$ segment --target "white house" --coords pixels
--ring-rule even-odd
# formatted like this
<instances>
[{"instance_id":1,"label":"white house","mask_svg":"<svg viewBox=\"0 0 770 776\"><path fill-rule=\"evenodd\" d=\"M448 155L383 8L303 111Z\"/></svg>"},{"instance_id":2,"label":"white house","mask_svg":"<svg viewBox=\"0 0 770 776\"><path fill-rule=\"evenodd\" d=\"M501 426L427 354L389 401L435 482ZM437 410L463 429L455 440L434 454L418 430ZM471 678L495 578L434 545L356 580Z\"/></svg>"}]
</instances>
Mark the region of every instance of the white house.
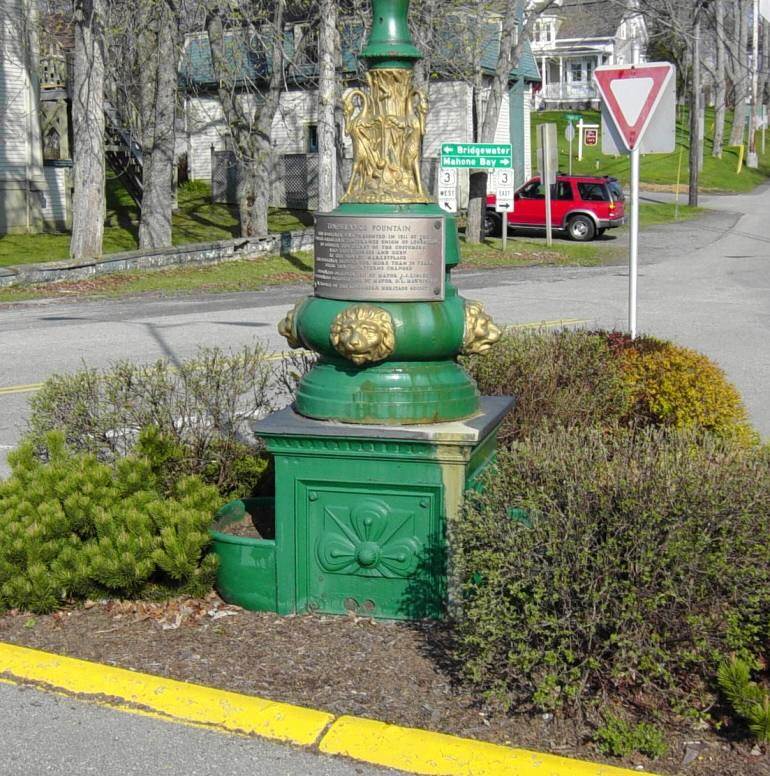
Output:
<instances>
[{"instance_id":1,"label":"white house","mask_svg":"<svg viewBox=\"0 0 770 776\"><path fill-rule=\"evenodd\" d=\"M532 51L538 63L542 78L542 86L536 97L537 107L552 109L598 106L598 98L592 77L595 67L605 64L632 64L646 61L648 34L644 17L638 12L638 0L629 0L625 5L617 0L555 0L536 22L532 33Z\"/></svg>"},{"instance_id":2,"label":"white house","mask_svg":"<svg viewBox=\"0 0 770 776\"><path fill-rule=\"evenodd\" d=\"M41 227L46 186L43 171L42 141L38 105L39 87L37 73L36 18L33 4L23 0L5 0L0 11L0 233L38 231Z\"/></svg>"},{"instance_id":3,"label":"white house","mask_svg":"<svg viewBox=\"0 0 770 776\"><path fill-rule=\"evenodd\" d=\"M317 91L313 84L315 62L303 63L294 55L287 80L289 88L282 93L279 108L272 127L272 138L277 160L272 197L274 205L314 208L314 168L317 150ZM181 71L182 81L186 84L185 117L189 178L205 180L221 178L220 161L228 148L227 128L215 89L216 85L207 34L197 33L187 37ZM430 107L423 147L425 181L430 186L435 185L437 162L441 142L469 142L473 140L473 89L468 81L434 77L429 86ZM534 84L539 83L540 76L529 48L525 47L521 60L510 76L508 92L504 96L494 142L512 143L517 181L531 175L530 125L529 114ZM356 83L355 55L362 42L361 30L357 27L347 38L343 35L343 68L347 87ZM495 70L497 51L493 40L499 40L499 21L489 23L489 45L485 45L481 65L488 83ZM259 78L260 64L246 54L238 58L244 68L254 68L244 74L244 79L253 83ZM289 25L287 35L291 52L306 24ZM350 145L346 142L345 157L352 157ZM442 56L437 53L434 57L434 65ZM452 46L444 46L444 56Z\"/></svg>"}]
</instances>

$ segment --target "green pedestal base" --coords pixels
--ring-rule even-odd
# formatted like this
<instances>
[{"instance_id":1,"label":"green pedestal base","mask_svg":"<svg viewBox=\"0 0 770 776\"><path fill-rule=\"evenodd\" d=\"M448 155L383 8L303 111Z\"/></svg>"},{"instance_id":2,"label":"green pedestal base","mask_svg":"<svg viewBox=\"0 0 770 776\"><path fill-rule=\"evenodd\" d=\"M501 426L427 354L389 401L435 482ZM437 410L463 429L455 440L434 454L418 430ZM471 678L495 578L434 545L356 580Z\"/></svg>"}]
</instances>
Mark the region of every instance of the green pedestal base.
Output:
<instances>
[{"instance_id":1,"label":"green pedestal base","mask_svg":"<svg viewBox=\"0 0 770 776\"><path fill-rule=\"evenodd\" d=\"M482 411L470 421L408 426L351 425L308 419L287 408L256 423L254 428L275 458L275 541L242 540L227 549L239 566L236 573L226 575L228 597L242 601L247 607L288 614L311 611L340 614L352 611L367 616L395 619L441 618L451 587L451 537L454 524L459 518L464 493L494 458L498 426L513 402L506 397L482 398ZM242 596L232 587L240 578L245 589Z\"/></svg>"},{"instance_id":2,"label":"green pedestal base","mask_svg":"<svg viewBox=\"0 0 770 776\"><path fill-rule=\"evenodd\" d=\"M296 399L296 411L310 418L331 419L351 423L413 424L430 423L468 418L479 411L479 395L474 382L461 366L452 361L418 362L388 362L361 370L345 361L322 360L301 380Z\"/></svg>"}]
</instances>

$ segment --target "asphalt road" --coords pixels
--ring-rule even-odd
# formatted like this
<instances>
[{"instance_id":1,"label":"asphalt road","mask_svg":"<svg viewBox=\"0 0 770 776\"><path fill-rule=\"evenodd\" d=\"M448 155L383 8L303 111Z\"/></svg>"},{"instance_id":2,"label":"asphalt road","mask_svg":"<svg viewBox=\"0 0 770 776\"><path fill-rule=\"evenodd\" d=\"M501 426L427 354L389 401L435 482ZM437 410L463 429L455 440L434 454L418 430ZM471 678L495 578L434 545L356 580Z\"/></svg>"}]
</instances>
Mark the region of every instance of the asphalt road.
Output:
<instances>
[{"instance_id":1,"label":"asphalt road","mask_svg":"<svg viewBox=\"0 0 770 776\"><path fill-rule=\"evenodd\" d=\"M357 763L255 738L232 735L131 714L82 702L29 687L0 684L0 708L3 720L0 738L0 772L5 776L217 776L338 776L376 776L397 773L391 770Z\"/></svg>"},{"instance_id":2,"label":"asphalt road","mask_svg":"<svg viewBox=\"0 0 770 776\"><path fill-rule=\"evenodd\" d=\"M702 351L718 361L742 392L755 425L763 436L770 439L770 404L765 400L770 376L770 254L770 185L749 194L703 198L710 212L698 221L649 228L641 235L638 315L639 331L664 336ZM286 348L274 327L295 300L308 292L308 287L274 287L261 292L177 298L116 301L58 301L0 305L0 477L8 472L3 459L23 431L30 384L38 383L54 372L74 370L83 363L100 367L120 358L148 361L163 356L177 361L191 355L199 344L237 347L259 337L275 350ZM456 282L467 296L481 300L500 323L568 320L590 327L625 328L627 317L627 270L624 264L591 268L544 267L455 273Z\"/></svg>"}]
</instances>

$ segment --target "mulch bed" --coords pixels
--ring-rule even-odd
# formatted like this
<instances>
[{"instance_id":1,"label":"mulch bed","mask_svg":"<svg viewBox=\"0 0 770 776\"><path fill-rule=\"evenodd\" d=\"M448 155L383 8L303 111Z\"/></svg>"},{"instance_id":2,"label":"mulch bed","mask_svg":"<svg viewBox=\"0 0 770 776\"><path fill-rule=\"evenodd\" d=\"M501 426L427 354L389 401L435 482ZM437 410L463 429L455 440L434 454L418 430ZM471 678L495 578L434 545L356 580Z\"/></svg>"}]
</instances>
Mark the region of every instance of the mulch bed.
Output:
<instances>
[{"instance_id":1,"label":"mulch bed","mask_svg":"<svg viewBox=\"0 0 770 776\"><path fill-rule=\"evenodd\" d=\"M280 617L274 614L250 612L227 605L213 594L205 599L177 599L163 603L131 602L93 602L45 616L14 612L0 616L0 640L66 655L345 714L371 717L389 722L586 759L603 760L590 743L590 729L585 724L557 715L508 714L484 704L456 683L445 657L448 636L442 624L384 622L357 617L307 616ZM669 729L670 754L654 762L640 755L622 761L603 759L613 764L664 774L687 774L693 776L769 776L770 756L744 740L732 741L684 722L679 729Z\"/></svg>"}]
</instances>

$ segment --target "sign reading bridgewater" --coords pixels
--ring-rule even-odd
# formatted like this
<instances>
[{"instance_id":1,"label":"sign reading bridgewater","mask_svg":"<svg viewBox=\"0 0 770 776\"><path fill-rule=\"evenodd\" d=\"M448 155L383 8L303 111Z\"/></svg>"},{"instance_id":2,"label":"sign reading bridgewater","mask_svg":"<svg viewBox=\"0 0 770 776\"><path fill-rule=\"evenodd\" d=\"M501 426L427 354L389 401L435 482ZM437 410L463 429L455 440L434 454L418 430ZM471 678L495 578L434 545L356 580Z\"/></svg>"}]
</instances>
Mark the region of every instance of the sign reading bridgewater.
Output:
<instances>
[{"instance_id":1,"label":"sign reading bridgewater","mask_svg":"<svg viewBox=\"0 0 770 776\"><path fill-rule=\"evenodd\" d=\"M315 251L314 292L317 297L355 301L439 301L444 299L444 231L442 218L417 216L357 216L317 215L315 225Z\"/></svg>"},{"instance_id":2,"label":"sign reading bridgewater","mask_svg":"<svg viewBox=\"0 0 770 776\"><path fill-rule=\"evenodd\" d=\"M494 169L512 167L512 146L508 144L461 143L441 143L441 158L440 167L445 168Z\"/></svg>"}]
</instances>

